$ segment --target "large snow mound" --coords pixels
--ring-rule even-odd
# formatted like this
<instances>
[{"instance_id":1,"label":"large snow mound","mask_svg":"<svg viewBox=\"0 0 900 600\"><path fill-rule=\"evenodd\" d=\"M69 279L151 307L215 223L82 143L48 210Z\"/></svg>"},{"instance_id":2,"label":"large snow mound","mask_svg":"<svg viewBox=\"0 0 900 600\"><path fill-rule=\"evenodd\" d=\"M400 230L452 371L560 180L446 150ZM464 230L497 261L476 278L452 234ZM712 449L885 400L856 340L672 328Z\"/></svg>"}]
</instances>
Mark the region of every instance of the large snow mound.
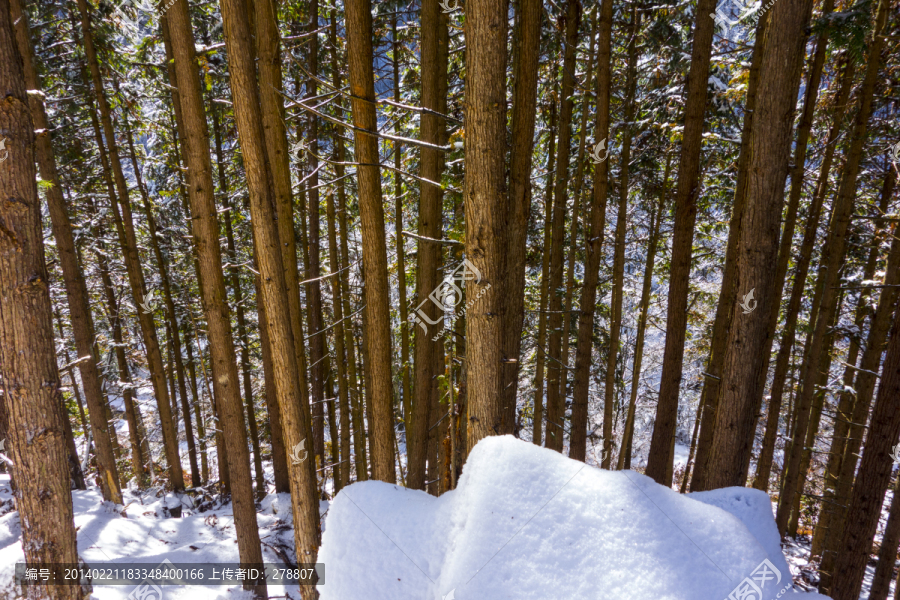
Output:
<instances>
[{"instance_id":1,"label":"large snow mound","mask_svg":"<svg viewBox=\"0 0 900 600\"><path fill-rule=\"evenodd\" d=\"M600 470L509 436L484 439L472 450L457 489L436 498L422 492L374 481L354 484L341 491L329 509L319 561L325 563L325 585L320 588L323 600L531 600L577 599L646 600L774 600L793 595L790 572L782 554L767 498L749 490L733 488L689 496L681 495L635 472ZM810 592L803 599L825 598ZM759 593L739 595L756 587Z\"/></svg>"}]
</instances>

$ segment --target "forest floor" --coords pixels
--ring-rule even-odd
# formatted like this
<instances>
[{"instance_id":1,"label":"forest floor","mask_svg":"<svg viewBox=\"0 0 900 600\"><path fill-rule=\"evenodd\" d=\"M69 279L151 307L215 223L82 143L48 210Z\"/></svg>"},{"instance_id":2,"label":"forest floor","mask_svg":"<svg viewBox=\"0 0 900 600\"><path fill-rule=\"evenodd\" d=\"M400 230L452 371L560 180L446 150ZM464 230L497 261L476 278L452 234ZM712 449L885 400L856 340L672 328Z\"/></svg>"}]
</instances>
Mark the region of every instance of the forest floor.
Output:
<instances>
[{"instance_id":1,"label":"forest floor","mask_svg":"<svg viewBox=\"0 0 900 600\"><path fill-rule=\"evenodd\" d=\"M366 482L351 485L331 503L323 501L320 506L325 531L319 561L326 566L321 600L449 600L492 599L539 600L600 597L639 600L725 600L738 584L759 574L765 560L777 578L762 579L763 600L794 584L784 595L812 600L825 597L809 592L818 577L809 560L809 543L803 536L780 545L767 496L755 490L740 487L682 496L637 473L611 472L580 464L551 451L506 437L480 444L472 454L457 489L437 498L388 483ZM125 491L125 506L103 502L97 487L73 492L79 554L87 563L110 562L155 567L167 560L173 563L235 563L239 561L231 505L204 493L179 498L160 489ZM290 495L271 493L258 504L257 515L265 562L284 563L294 559ZM15 598L14 565L23 561L20 525L7 476L0 476L0 598ZM165 586L161 600L250 599L236 582L220 586ZM94 585L92 598L99 600L135 600L138 587ZM297 588L269 583L268 593L271 598L300 598ZM866 600L874 567L870 565L861 600Z\"/></svg>"}]
</instances>

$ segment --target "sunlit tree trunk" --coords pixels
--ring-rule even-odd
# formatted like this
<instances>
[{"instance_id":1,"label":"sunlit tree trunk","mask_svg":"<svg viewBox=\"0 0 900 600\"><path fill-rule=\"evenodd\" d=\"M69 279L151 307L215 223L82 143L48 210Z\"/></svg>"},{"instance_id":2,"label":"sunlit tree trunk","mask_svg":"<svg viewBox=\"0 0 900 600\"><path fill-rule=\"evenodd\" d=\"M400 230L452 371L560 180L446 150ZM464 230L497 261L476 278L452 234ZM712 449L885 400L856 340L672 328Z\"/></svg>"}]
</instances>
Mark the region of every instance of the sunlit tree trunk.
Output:
<instances>
[{"instance_id":1,"label":"sunlit tree trunk","mask_svg":"<svg viewBox=\"0 0 900 600\"><path fill-rule=\"evenodd\" d=\"M646 474L658 483L669 486L672 481L666 476L673 461L672 444L676 431L679 395L682 377L694 228L701 186L700 173L700 155L706 105L710 58L715 22L709 15L715 11L716 0L699 0L696 8L690 66L685 89L685 105L684 126L674 202L674 222L667 312L665 345L658 403L646 470Z\"/></svg>"},{"instance_id":2,"label":"sunlit tree trunk","mask_svg":"<svg viewBox=\"0 0 900 600\"><path fill-rule=\"evenodd\" d=\"M430 297L440 284L439 271L441 256L441 247L437 242L418 239L417 245L416 291L415 338L415 381L412 411L412 424L409 439L407 486L414 489L424 489L429 428L434 418L430 411L432 398L437 384L435 368L435 356L440 344L434 338L444 325L442 310ZM437 2L424 2L421 11L421 51L422 107L443 114L447 111L448 17ZM443 237L442 214L443 192L440 186L420 181L418 212L418 236L437 241ZM443 153L436 149L424 147L420 151L420 178L440 184L444 161ZM446 124L443 118L429 112L421 114L421 140L430 144L441 145L446 144Z\"/></svg>"},{"instance_id":3,"label":"sunlit tree trunk","mask_svg":"<svg viewBox=\"0 0 900 600\"><path fill-rule=\"evenodd\" d=\"M108 147L109 161L115 185L115 195L110 199L117 225L116 229L124 257L131 291L136 305L147 300L147 289L138 250L128 191L113 127L110 108L105 94L92 36L87 0L77 0L80 15L82 39L90 73L94 96L98 104L105 141ZM170 482L176 491L184 490L184 478L178 450L176 431L155 324L151 315L143 310L137 310L142 335L147 354L148 364L160 418L166 456L168 463Z\"/></svg>"},{"instance_id":4,"label":"sunlit tree trunk","mask_svg":"<svg viewBox=\"0 0 900 600\"><path fill-rule=\"evenodd\" d=\"M22 73L27 89L36 91L28 95L31 117L38 132L34 140L34 151L38 164L41 179L50 183L46 188L46 193L52 228L64 281L71 325L79 361L78 365L90 415L90 421L97 450L97 459L101 491L104 499L116 503L123 503L111 439L116 433L110 433L105 414L107 400L103 391L97 364L98 354L94 346L95 334L85 279L79 262L70 221L51 143L51 128L44 108L42 88L34 66L29 26L21 7L20 0L10 0L11 17L14 22L18 53L22 60Z\"/></svg>"},{"instance_id":5,"label":"sunlit tree trunk","mask_svg":"<svg viewBox=\"0 0 900 600\"><path fill-rule=\"evenodd\" d=\"M36 182L34 145L35 135L26 92L28 88L17 48L8 0L0 0L0 88L3 92L3 101L0 105L0 125L8 143L3 177L0 181L0 221L3 225L0 241L0 383L9 419L8 435L11 443L6 452L12 460L18 510L22 521L22 545L27 563L78 563L62 407L62 399L54 344L48 274L44 258L40 203ZM78 585L42 585L38 582L30 597L50 600L81 599L87 596Z\"/></svg>"},{"instance_id":6,"label":"sunlit tree trunk","mask_svg":"<svg viewBox=\"0 0 900 600\"><path fill-rule=\"evenodd\" d=\"M276 223L275 203L271 193L273 177L267 161L262 112L256 85L257 80L252 57L251 33L243 3L239 0L222 0L220 5L223 13L226 48L229 60L230 80L236 124L243 155L250 200L251 217L260 275L260 284L265 307L276 380L276 386L286 444L296 457L304 450L302 442L308 442L311 436L308 407L300 388L300 377L281 250L282 243ZM294 526L294 540L298 564L314 563L318 552L319 536L318 504L314 460L292 460L289 468ZM319 594L309 586L301 586L303 600L315 599Z\"/></svg>"},{"instance_id":7,"label":"sunlit tree trunk","mask_svg":"<svg viewBox=\"0 0 900 600\"><path fill-rule=\"evenodd\" d=\"M502 409L504 352L502 325L504 321L507 204L506 167L506 127L507 121L506 86L508 10L508 0L467 0L465 26L466 48L466 133L465 144L466 172L464 193L466 221L466 256L480 276L466 281L467 312L466 331L468 382L468 447L470 451L483 437L512 433L514 425Z\"/></svg>"},{"instance_id":8,"label":"sunlit tree trunk","mask_svg":"<svg viewBox=\"0 0 900 600\"><path fill-rule=\"evenodd\" d=\"M585 461L586 447L591 360L593 345L592 338L599 272L602 255L602 239L604 230L608 188L608 158L594 166L592 197L588 231L585 236L585 272L579 309L577 343L573 379L573 402L570 441L570 458ZM593 134L595 149L601 141L609 148L611 65L612 0L602 0L598 24L597 81L597 106Z\"/></svg>"}]
</instances>

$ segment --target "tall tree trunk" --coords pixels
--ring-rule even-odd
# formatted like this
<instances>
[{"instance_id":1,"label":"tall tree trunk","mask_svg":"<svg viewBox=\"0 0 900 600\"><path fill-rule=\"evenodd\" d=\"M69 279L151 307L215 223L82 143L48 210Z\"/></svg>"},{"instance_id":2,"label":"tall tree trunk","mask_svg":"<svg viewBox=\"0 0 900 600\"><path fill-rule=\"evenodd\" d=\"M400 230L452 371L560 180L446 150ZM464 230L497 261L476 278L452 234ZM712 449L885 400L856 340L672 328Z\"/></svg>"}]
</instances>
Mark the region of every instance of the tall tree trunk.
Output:
<instances>
[{"instance_id":1,"label":"tall tree trunk","mask_svg":"<svg viewBox=\"0 0 900 600\"><path fill-rule=\"evenodd\" d=\"M601 468L610 469L613 464L612 460L613 442L613 408L617 397L616 370L622 323L622 304L624 292L625 249L628 214L629 169L631 158L631 147L634 134L635 96L637 60L637 39L640 28L640 14L634 5L631 11L631 28L628 49L624 103L624 127L619 167L620 180L614 246L613 276L608 348L604 392L603 451Z\"/></svg>"},{"instance_id":2,"label":"tall tree trunk","mask_svg":"<svg viewBox=\"0 0 900 600\"><path fill-rule=\"evenodd\" d=\"M766 28L765 51L761 60L758 96L750 141L749 178L742 224L735 291L744 302L732 306L731 326L726 346L715 428L707 468L706 484L709 489L743 485L743 455L752 451L755 420L751 414L761 383L760 370L767 368L768 358L762 354L769 332L770 311L778 311L778 284L771 266L777 259L780 222L786 173L783 167L789 159L794 107L800 83L805 43L805 30L812 10L812 0L787 0L773 6ZM758 296L759 312L754 313L750 299Z\"/></svg>"},{"instance_id":3,"label":"tall tree trunk","mask_svg":"<svg viewBox=\"0 0 900 600\"><path fill-rule=\"evenodd\" d=\"M435 185L421 182L419 194L416 293L417 308L413 310L417 326L415 332L415 396L412 408L412 426L408 440L409 444L407 486L413 489L425 489L428 426L433 419L430 413L430 405L438 374L433 370L438 344L432 339L444 324L442 308L433 299L432 293L440 286L439 271L442 246L432 241L424 241L422 237L437 241L443 237L442 214L443 190ZM447 109L447 79L449 38L448 29L449 16L441 10L439 2L424 2L421 11L421 48L422 108L444 114ZM420 178L439 183L444 166L443 152L424 146L420 152ZM421 116L421 140L430 144L443 145L446 141L446 127L443 118L425 111Z\"/></svg>"},{"instance_id":4,"label":"tall tree trunk","mask_svg":"<svg viewBox=\"0 0 900 600\"><path fill-rule=\"evenodd\" d=\"M829 592L834 600L851 600L859 597L873 539L878 526L884 495L889 484L892 470L891 453L900 436L900 309L895 314L881 375L881 380L858 473L849 504L848 513L854 516L843 533L835 561L832 587ZM872 46L883 46L883 38L880 34L885 20L887 2L881 2L876 27L876 39ZM868 56L877 62L880 53Z\"/></svg>"},{"instance_id":5,"label":"tall tree trunk","mask_svg":"<svg viewBox=\"0 0 900 600\"><path fill-rule=\"evenodd\" d=\"M675 212L666 324L666 336L659 396L646 473L658 483L668 486L672 484L666 473L673 462L672 441L676 433L679 394L682 377L694 228L701 185L700 176L701 145L706 107L710 58L715 21L708 16L715 11L716 0L699 0L696 9L690 67L685 87L686 93L684 127L674 203Z\"/></svg>"},{"instance_id":6,"label":"tall tree trunk","mask_svg":"<svg viewBox=\"0 0 900 600\"><path fill-rule=\"evenodd\" d=\"M605 226L605 217L607 201L609 160L605 159L594 167L593 182L593 194L590 213L590 227L585 236L585 270L578 316L578 329L573 381L573 402L570 439L570 458L584 461L586 456L588 406L594 318L600 264L602 257L602 239ZM595 151L601 143L608 147L610 119L611 56L612 0L602 0L598 24L597 81L597 105L593 134Z\"/></svg>"},{"instance_id":7,"label":"tall tree trunk","mask_svg":"<svg viewBox=\"0 0 900 600\"><path fill-rule=\"evenodd\" d=\"M800 501L804 493L815 443L818 433L827 390L836 338L834 331L840 321L840 316L843 299L842 291L836 303L837 308L834 313L830 327L830 332L826 339L826 349L822 355L818 378L815 383L817 391L812 403L810 421L804 442L799 472L801 477L798 486L798 492L794 497L794 503L788 523L787 532L792 537L797 537L800 515Z\"/></svg>"},{"instance_id":8,"label":"tall tree trunk","mask_svg":"<svg viewBox=\"0 0 900 600\"><path fill-rule=\"evenodd\" d=\"M539 0L521 0L517 3L513 39L513 89L511 135L509 167L509 212L507 232L506 299L504 330L504 355L512 361L503 364L503 404L506 420L515 420L518 378L521 361L521 344L525 313L524 306L527 231L532 201L532 187L531 182L534 142L535 118L537 111L537 93L542 5ZM534 430L535 439L540 443L541 419L536 410Z\"/></svg>"},{"instance_id":9,"label":"tall tree trunk","mask_svg":"<svg viewBox=\"0 0 900 600\"><path fill-rule=\"evenodd\" d=\"M828 501L823 503L823 513L814 536L822 557L820 589L826 590L830 588L832 571L836 550L843 541L849 500L856 471L858 457L864 435L876 381L875 373L881 362L883 346L900 289L900 236L894 235L888 260L882 291L870 325L864 352L859 365L855 382L856 400L848 420L850 424L844 441L842 457L827 469L832 473L831 486L825 489L825 496Z\"/></svg>"},{"instance_id":10,"label":"tall tree trunk","mask_svg":"<svg viewBox=\"0 0 900 600\"><path fill-rule=\"evenodd\" d=\"M574 77L576 58L575 54L581 17L581 4L576 0L567 0L563 20L565 33L560 102L558 153L551 223L548 307L548 322L549 336L547 374L547 420L546 447L562 453L564 440L565 402L560 393L560 381L565 379L565 371L561 359L562 333L562 304L563 296L562 285L564 265L565 227L569 179L568 175L571 143L571 125L574 106Z\"/></svg>"},{"instance_id":11,"label":"tall tree trunk","mask_svg":"<svg viewBox=\"0 0 900 600\"><path fill-rule=\"evenodd\" d=\"M336 178L339 180L338 193L340 260L342 271L340 277L340 297L346 325L342 325L344 336L344 346L346 351L348 388L357 480L363 481L368 479L364 425L358 408L361 401L354 342L353 317L350 308L349 270L351 266L349 261L348 242L349 231L347 211L348 207L344 182L344 147L339 132L335 137L334 154ZM332 9L331 18L330 36L332 51L332 68L333 86L337 89L341 89L341 71L335 66L339 63L338 56L337 19L336 11Z\"/></svg>"},{"instance_id":12,"label":"tall tree trunk","mask_svg":"<svg viewBox=\"0 0 900 600\"><path fill-rule=\"evenodd\" d=\"M201 464L201 481L204 486L209 480L209 469L207 451L206 426L204 420L200 397L198 391L195 368L192 354L190 333L188 325L185 321L182 326L183 337L187 351L188 360L186 364L193 406L194 414L197 424L197 432L200 450L199 452Z\"/></svg>"},{"instance_id":13,"label":"tall tree trunk","mask_svg":"<svg viewBox=\"0 0 900 600\"><path fill-rule=\"evenodd\" d=\"M549 279L551 232L551 217L554 179L556 166L556 91L555 88L549 102L548 156L547 160L544 211L544 231L542 252L538 323L538 329L535 353L535 385L533 416L533 431L532 440L534 444L541 445L543 436L545 376L546 353L547 307L549 288Z\"/></svg>"},{"instance_id":14,"label":"tall tree trunk","mask_svg":"<svg viewBox=\"0 0 900 600\"><path fill-rule=\"evenodd\" d=\"M253 400L249 344L240 274L239 262L234 236L234 229L232 223L234 207L228 192L227 180L225 174L218 104L210 101L209 108L212 117L216 157L217 177L225 213L224 221L228 254L227 262L231 263L229 270L229 279L233 294L238 338L240 345L240 361L245 401L251 415ZM289 492L288 477L279 410L274 389L274 380L271 371L271 361L264 358L263 365L266 390L266 403L270 426L272 449L273 472L277 493ZM264 472L262 468L258 433L254 433L255 422L250 422L251 435L254 451L254 463L258 495L266 493ZM262 352L265 357L271 350L264 345ZM261 346L264 325L260 324Z\"/></svg>"},{"instance_id":15,"label":"tall tree trunk","mask_svg":"<svg viewBox=\"0 0 900 600\"><path fill-rule=\"evenodd\" d=\"M886 2L881 1L874 27L874 37L868 51L865 79L859 92L860 104L854 123L838 194L836 198L830 237L824 248L823 263L827 264L824 280L821 284L823 297L821 310L812 335L809 358L802 371L800 397L798 401L798 417L793 440L803 440L809 421L809 411L826 331L834 310L839 270L844 253L847 229L856 193L857 178L868 128L868 121L872 111L872 101L881 61L881 51L884 45L882 33L887 16ZM779 504L776 520L780 534L785 531L793 501L793 495L798 492L800 462L802 457L802 444L792 443L789 457L786 463L783 490L779 498Z\"/></svg>"},{"instance_id":16,"label":"tall tree trunk","mask_svg":"<svg viewBox=\"0 0 900 600\"><path fill-rule=\"evenodd\" d=\"M887 600L889 594L900 541L900 478L899 476L893 490L893 496L889 513L878 555L878 560L869 594L869 600Z\"/></svg>"},{"instance_id":17,"label":"tall tree trunk","mask_svg":"<svg viewBox=\"0 0 900 600\"><path fill-rule=\"evenodd\" d=\"M637 326L630 397L621 447L619 454L617 468L621 470L631 468L631 458L637 397L640 380L641 367L643 358L644 342L648 316L655 260L659 244L661 224L667 193L671 162L671 154L667 154L665 172L655 213L651 215L650 231Z\"/></svg>"},{"instance_id":18,"label":"tall tree trunk","mask_svg":"<svg viewBox=\"0 0 900 600\"><path fill-rule=\"evenodd\" d=\"M575 204L571 219L570 241L567 262L567 271L563 312L561 361L566 366L560 378L560 395L564 404L567 397L569 365L574 292L575 288L576 263L579 229L582 224L583 207L586 203L586 195L584 189L584 176L589 107L592 96L590 91L594 71L590 66L594 64L595 44L597 33L596 5L590 16L590 34L591 38L587 60L588 69L583 87L579 144L573 193Z\"/></svg>"},{"instance_id":19,"label":"tall tree trunk","mask_svg":"<svg viewBox=\"0 0 900 600\"><path fill-rule=\"evenodd\" d=\"M395 481L393 442L393 395L392 390L390 321L386 246L378 148L373 69L372 26L371 0L348 0L345 4L348 41L349 69L356 160L360 164L357 169L363 248L363 259L366 283L366 313L368 328L365 338L371 363L367 387L373 408L372 464L374 479L391 483Z\"/></svg>"},{"instance_id":20,"label":"tall tree trunk","mask_svg":"<svg viewBox=\"0 0 900 600\"><path fill-rule=\"evenodd\" d=\"M103 87L102 79L92 37L89 12L86 0L77 0L81 21L82 39L90 72L94 95L98 104L105 142L108 146L109 161L115 184L115 195L110 199L117 225L117 232L124 256L130 287L136 305L147 299L147 288L139 255L126 182L121 163L109 106ZM142 335L147 354L148 364L160 418L166 457L168 462L170 482L176 491L184 490L184 478L177 445L177 434L164 372L164 367L153 317L144 310L137 310Z\"/></svg>"},{"instance_id":21,"label":"tall tree trunk","mask_svg":"<svg viewBox=\"0 0 900 600\"><path fill-rule=\"evenodd\" d=\"M78 365L90 414L90 420L97 451L97 459L101 492L104 499L121 505L122 497L111 439L116 434L110 431L105 417L106 404L97 363L99 356L94 344L95 334L85 279L79 263L70 221L58 173L50 137L51 128L44 107L42 93L28 94L31 116L38 132L34 140L34 148L41 179L50 182L46 192L52 228L64 281L69 309L69 315L79 360ZM27 90L42 90L34 65L29 27L19 0L10 0L10 16L14 24L18 53L22 60L22 72Z\"/></svg>"},{"instance_id":22,"label":"tall tree trunk","mask_svg":"<svg viewBox=\"0 0 900 600\"><path fill-rule=\"evenodd\" d=\"M783 294L789 262L792 256L792 246L805 171L806 155L818 94L829 39L830 27L825 26L818 37L805 89L803 109L799 121L791 174L791 189L782 229L775 274L776 290L775 298L779 299L775 309L770 314L768 334L763 356L770 357L776 333L780 308L780 300ZM752 428L755 433L760 415L768 374L768 367L760 371L761 381L757 389L757 395L752 412L753 424ZM822 8L822 14L820 18L826 21L834 8L834 0L824 0ZM751 455L744 456L742 486L747 480Z\"/></svg>"},{"instance_id":23,"label":"tall tree trunk","mask_svg":"<svg viewBox=\"0 0 900 600\"><path fill-rule=\"evenodd\" d=\"M265 396L270 428L272 451L273 473L276 493L290 493L290 483L284 434L282 425L281 412L278 402L277 387L267 320L265 312L265 306L263 302L258 302L259 316L260 342L264 374ZM257 297L262 301L262 296L259 291L260 287L257 281Z\"/></svg>"},{"instance_id":24,"label":"tall tree trunk","mask_svg":"<svg viewBox=\"0 0 900 600\"><path fill-rule=\"evenodd\" d=\"M319 333L324 327L321 287L318 279L320 275L320 205L318 187L318 121L316 115L309 115L307 135L308 161L309 174L307 179L309 224L307 242L309 257L306 273L307 280L311 280L306 286L307 313L309 328L310 376L311 401L316 451L324 467L324 421L325 379L324 358L326 351L325 336ZM309 105L313 105L318 92L316 80L318 76L319 48L317 30L319 26L318 18L319 0L309 0L309 37L306 43L308 79L306 83L306 100Z\"/></svg>"},{"instance_id":25,"label":"tall tree trunk","mask_svg":"<svg viewBox=\"0 0 900 600\"><path fill-rule=\"evenodd\" d=\"M395 238L396 245L399 301L400 331L400 364L399 371L402 412L408 447L410 426L412 422L411 408L412 394L410 371L408 307L406 258L405 254L402 180L400 171L402 167L402 144L394 143L394 156ZM399 104L402 98L400 88L400 57L401 45L398 38L397 18L395 14L391 18L393 83L394 101ZM401 123L398 118L394 127L396 135L401 135ZM329 225L329 234L333 233L333 213ZM329 210L333 211L333 196L330 201ZM337 68L333 61L332 68ZM336 265L336 258L331 262ZM338 293L333 297L339 297ZM339 287L334 288L339 291Z\"/></svg>"},{"instance_id":26,"label":"tall tree trunk","mask_svg":"<svg viewBox=\"0 0 900 600\"><path fill-rule=\"evenodd\" d=\"M0 220L3 224L0 240L0 378L5 406L8 412L11 447L6 451L12 458L18 508L23 523L21 540L27 563L78 563L63 416L61 409L62 399L54 345L49 280L44 258L40 203L36 183L33 124L26 93L28 88L16 42L8 0L0 0L0 87L4 100L0 108L0 125L9 144L0 187ZM81 586L41 585L39 581L33 596L54 600L86 598ZM108 482L114 491L117 481L113 479ZM106 470L108 477L115 476L115 471Z\"/></svg>"},{"instance_id":27,"label":"tall tree trunk","mask_svg":"<svg viewBox=\"0 0 900 600\"><path fill-rule=\"evenodd\" d=\"M243 3L239 0L223 0L220 4L223 13L226 49L228 54L235 119L243 154L250 199L251 217L258 262L276 379L276 388L286 443L296 457L303 449L303 442L311 437L308 408L302 392L295 344L303 341L294 339L281 248L282 244L275 220L275 203L271 193L273 176L268 167L262 117L251 50L251 33ZM290 479L297 563L314 563L318 552L319 534L319 520L314 461L291 459ZM314 599L319 595L313 587L301 586L303 600Z\"/></svg>"},{"instance_id":28,"label":"tall tree trunk","mask_svg":"<svg viewBox=\"0 0 900 600\"><path fill-rule=\"evenodd\" d=\"M467 310L466 327L468 382L468 447L470 451L485 436L512 433L514 426L503 408L503 362L511 358L504 355L503 336L507 207L507 191L505 171L507 107L505 93L507 58L508 1L468 0L466 7L465 33L466 43L466 137L465 144L466 172L464 193L466 221L466 256L477 276L466 281Z\"/></svg>"},{"instance_id":29,"label":"tall tree trunk","mask_svg":"<svg viewBox=\"0 0 900 600\"><path fill-rule=\"evenodd\" d=\"M862 339L852 335L843 380L843 387L839 398L824 477L823 492L823 509L819 517L813 537L811 552L812 556L820 556L833 512L832 508L835 488L841 469L841 465L857 397L854 384L857 377L857 363ZM880 218L876 223L869 257L865 269L868 274L863 280L871 279L878 261L881 239L885 233L885 223ZM896 179L896 170L889 164L882 191L882 197L879 209L883 215L888 212L887 207L893 192ZM855 323L859 331L863 331L866 318L870 310L870 289L863 289L860 293ZM900 241L894 237L887 260L888 269L900 262ZM876 313L872 313L872 327L875 323ZM886 331L881 331L882 342Z\"/></svg>"},{"instance_id":30,"label":"tall tree trunk","mask_svg":"<svg viewBox=\"0 0 900 600\"><path fill-rule=\"evenodd\" d=\"M278 5L272 0L254 0L249 14L252 18L258 71L258 94L265 144L264 151L268 161L272 187L271 192L276 214L280 242L281 266L286 291L295 358L301 404L300 409L309 425L312 439L307 440L307 444L314 444L315 432L311 418L303 320L300 297L299 272L294 222L294 206L291 182L290 160L283 101L280 91L283 90L280 36L276 19ZM309 493L315 496L317 484L315 461L308 465L312 472L308 483L311 487ZM277 343L273 324L276 314L268 308L270 341ZM297 442L287 444L286 450L289 454ZM308 445L305 449L315 455L317 449ZM276 375L276 391L281 385ZM301 425L301 432L306 436L306 427ZM279 351L272 347L273 356ZM292 393L289 388L284 394Z\"/></svg>"},{"instance_id":31,"label":"tall tree trunk","mask_svg":"<svg viewBox=\"0 0 900 600\"><path fill-rule=\"evenodd\" d=\"M163 255L159 242L158 230L149 197L143 183L132 134L127 118L123 124L126 131L126 137L132 166L148 225L148 238L157 263L162 284L168 335L172 345L174 371L171 382L172 388L177 382L185 428L185 437L188 449L192 486L199 487L201 481L197 458L196 446L190 414L190 407L187 395L184 367L182 357L180 332L172 290L172 286L166 259ZM174 390L171 396L174 413L177 417L177 398ZM171 82L174 88L177 84L177 80ZM177 92L172 101L177 102ZM199 275L197 280L203 280Z\"/></svg>"},{"instance_id":32,"label":"tall tree trunk","mask_svg":"<svg viewBox=\"0 0 900 600\"><path fill-rule=\"evenodd\" d=\"M207 324L213 382L221 408L220 416L227 450L228 468L231 481L233 510L241 563L257 564L263 562L253 495L247 439L247 430L244 425L240 385L222 264L208 133L189 11L187 3L175 3L165 15L171 28L177 87L184 121L184 159L188 180L193 241L196 248L202 274L200 281ZM260 581L246 581L243 587L259 598L267 598L267 587L264 579ZM256 430L251 397L249 401L251 430ZM186 428L189 432L190 414L185 412Z\"/></svg>"},{"instance_id":33,"label":"tall tree trunk","mask_svg":"<svg viewBox=\"0 0 900 600\"><path fill-rule=\"evenodd\" d=\"M747 193L751 135L754 119L759 76L759 69L765 43L768 12L761 17L757 28L749 72L742 130L740 152L737 165L737 176L720 292L713 324L709 356L700 399L702 419L696 451L696 457L691 484L691 491L701 491L706 489L707 462L714 432L717 413L717 404L724 361L724 354L731 324L731 312L736 296L735 284L742 222Z\"/></svg>"},{"instance_id":34,"label":"tall tree trunk","mask_svg":"<svg viewBox=\"0 0 900 600\"><path fill-rule=\"evenodd\" d=\"M66 444L68 452L69 471L73 489L86 490L87 488L83 471L79 459L74 439L74 434L68 416L65 398L61 396L62 400L61 407L65 429ZM86 428L80 395L72 367L70 366L67 371L73 390L73 394L77 399L82 419L82 424L86 433ZM8 416L4 403L0 399L0 418L3 422L0 426L0 439L8 439ZM61 317L58 308L54 306L53 310L58 332L61 340L65 338ZM71 360L67 347L63 343L63 357L66 363L71 365ZM85 447L85 453L89 453L90 449ZM7 466L4 462L3 467L5 473ZM136 475L140 472L135 470Z\"/></svg>"},{"instance_id":35,"label":"tall tree trunk","mask_svg":"<svg viewBox=\"0 0 900 600\"><path fill-rule=\"evenodd\" d=\"M115 288L110 273L99 224L92 223L91 234L98 242L99 248L94 250L107 306L108 324L111 331L115 350L119 379L122 388L122 396L129 428L129 437L132 449L132 465L139 489L143 489L150 484L152 469L150 448L139 406L134 398L132 381L125 351L121 313L115 293ZM91 198L87 203L89 211L95 212L96 208Z\"/></svg>"},{"instance_id":36,"label":"tall tree trunk","mask_svg":"<svg viewBox=\"0 0 900 600\"><path fill-rule=\"evenodd\" d=\"M806 281L817 235L820 217L826 191L835 148L852 86L854 67L850 60L844 66L840 80L840 87L835 99L835 113L827 140L815 194L810 206L805 230L799 253L795 258L794 282L784 317L785 322L776 359L770 396L766 428L753 485L756 489L767 490L778 432L778 420L795 337L797 320L806 285Z\"/></svg>"}]
</instances>

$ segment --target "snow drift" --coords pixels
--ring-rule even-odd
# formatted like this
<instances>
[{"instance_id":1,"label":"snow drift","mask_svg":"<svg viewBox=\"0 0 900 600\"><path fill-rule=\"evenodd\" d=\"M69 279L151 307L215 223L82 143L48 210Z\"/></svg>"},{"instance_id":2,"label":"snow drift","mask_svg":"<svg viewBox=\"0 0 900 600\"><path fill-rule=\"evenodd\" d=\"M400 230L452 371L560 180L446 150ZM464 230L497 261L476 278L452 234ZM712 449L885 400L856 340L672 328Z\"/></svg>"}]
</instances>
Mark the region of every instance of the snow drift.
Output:
<instances>
[{"instance_id":1,"label":"snow drift","mask_svg":"<svg viewBox=\"0 0 900 600\"><path fill-rule=\"evenodd\" d=\"M470 455L457 489L438 497L380 482L360 482L342 490L329 509L319 561L325 563L325 585L320 588L323 600L552 600L556 599L673 600L774 600L793 595L790 570L782 554L767 495L740 487L683 496L632 471L607 472L567 458L555 452L506 436L482 440ZM825 598L810 592L803 599Z\"/></svg>"}]
</instances>

